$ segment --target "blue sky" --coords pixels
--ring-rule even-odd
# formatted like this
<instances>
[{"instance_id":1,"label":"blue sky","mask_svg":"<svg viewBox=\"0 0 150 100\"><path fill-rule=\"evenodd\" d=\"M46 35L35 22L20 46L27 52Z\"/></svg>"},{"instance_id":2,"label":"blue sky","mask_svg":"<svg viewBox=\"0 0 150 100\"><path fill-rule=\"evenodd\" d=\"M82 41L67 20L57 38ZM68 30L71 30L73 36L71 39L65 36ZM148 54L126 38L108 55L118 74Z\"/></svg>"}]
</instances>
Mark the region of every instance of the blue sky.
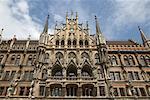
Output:
<instances>
[{"instance_id":1,"label":"blue sky","mask_svg":"<svg viewBox=\"0 0 150 100\"><path fill-rule=\"evenodd\" d=\"M79 18L79 22L82 23L86 23L87 20L89 23L90 30L90 34L95 34L95 21L94 16L96 15L98 18L100 24L101 30L108 41L109 40L125 40L132 39L137 41L140 42L140 35L137 27L139 24L144 31L148 39L150 36L150 0L0 0L0 28L4 28L3 34L3 38L5 39L9 39L13 37L13 35L16 35L18 39L27 39L28 35L30 34L32 39L37 39L39 38L39 34L42 32L45 21L45 19L48 13L50 15L49 24L49 34L53 34L53 30L55 25L56 20L59 23L65 22L65 15L67 11L71 14L71 11L76 12L78 12Z\"/></svg>"}]
</instances>

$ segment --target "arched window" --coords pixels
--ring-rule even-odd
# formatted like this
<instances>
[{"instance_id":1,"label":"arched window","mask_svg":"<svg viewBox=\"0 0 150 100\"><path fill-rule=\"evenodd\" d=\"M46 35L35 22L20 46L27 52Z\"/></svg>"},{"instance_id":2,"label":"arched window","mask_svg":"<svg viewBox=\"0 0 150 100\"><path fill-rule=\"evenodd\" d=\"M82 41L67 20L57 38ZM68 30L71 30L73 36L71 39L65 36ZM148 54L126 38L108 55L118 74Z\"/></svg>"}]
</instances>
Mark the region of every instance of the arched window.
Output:
<instances>
[{"instance_id":1,"label":"arched window","mask_svg":"<svg viewBox=\"0 0 150 100\"><path fill-rule=\"evenodd\" d=\"M70 63L70 60L74 60L72 61L77 62L76 55L74 52L70 52L68 55L68 59Z\"/></svg>"},{"instance_id":2,"label":"arched window","mask_svg":"<svg viewBox=\"0 0 150 100\"><path fill-rule=\"evenodd\" d=\"M32 55L30 55L28 56L27 65L30 66L32 65Z\"/></svg>"},{"instance_id":3,"label":"arched window","mask_svg":"<svg viewBox=\"0 0 150 100\"><path fill-rule=\"evenodd\" d=\"M17 55L17 58L15 62L15 65L19 65L20 64L20 60L21 56L19 55Z\"/></svg>"},{"instance_id":4,"label":"arched window","mask_svg":"<svg viewBox=\"0 0 150 100\"><path fill-rule=\"evenodd\" d=\"M34 55L32 61L32 65L34 65L36 60L36 55Z\"/></svg>"},{"instance_id":5,"label":"arched window","mask_svg":"<svg viewBox=\"0 0 150 100\"><path fill-rule=\"evenodd\" d=\"M112 66L117 65L118 65L117 59L116 56L113 55L111 58Z\"/></svg>"},{"instance_id":6,"label":"arched window","mask_svg":"<svg viewBox=\"0 0 150 100\"><path fill-rule=\"evenodd\" d=\"M89 45L88 40L85 40L85 46L88 46Z\"/></svg>"},{"instance_id":7,"label":"arched window","mask_svg":"<svg viewBox=\"0 0 150 100\"><path fill-rule=\"evenodd\" d=\"M68 65L67 72L67 76L72 77L76 77L77 75L77 69L74 65L70 65L69 67Z\"/></svg>"},{"instance_id":8,"label":"arched window","mask_svg":"<svg viewBox=\"0 0 150 100\"><path fill-rule=\"evenodd\" d=\"M76 46L76 40L73 40L73 46Z\"/></svg>"},{"instance_id":9,"label":"arched window","mask_svg":"<svg viewBox=\"0 0 150 100\"><path fill-rule=\"evenodd\" d=\"M88 59L86 60L90 60L90 58L88 54L89 53L83 52L81 55L81 59L83 60Z\"/></svg>"},{"instance_id":10,"label":"arched window","mask_svg":"<svg viewBox=\"0 0 150 100\"><path fill-rule=\"evenodd\" d=\"M140 64L142 65L146 65L145 59L144 56L140 56Z\"/></svg>"},{"instance_id":11,"label":"arched window","mask_svg":"<svg viewBox=\"0 0 150 100\"><path fill-rule=\"evenodd\" d=\"M145 60L148 66L149 64L150 66L150 57L149 56L145 56Z\"/></svg>"},{"instance_id":12,"label":"arched window","mask_svg":"<svg viewBox=\"0 0 150 100\"><path fill-rule=\"evenodd\" d=\"M79 44L82 48L83 44L83 40L80 40L79 43Z\"/></svg>"},{"instance_id":13,"label":"arched window","mask_svg":"<svg viewBox=\"0 0 150 100\"><path fill-rule=\"evenodd\" d=\"M56 46L59 46L59 40L56 40Z\"/></svg>"},{"instance_id":14,"label":"arched window","mask_svg":"<svg viewBox=\"0 0 150 100\"><path fill-rule=\"evenodd\" d=\"M57 52L55 56L57 60L58 58L59 60L60 61L63 63L64 56L63 55L61 52Z\"/></svg>"},{"instance_id":15,"label":"arched window","mask_svg":"<svg viewBox=\"0 0 150 100\"><path fill-rule=\"evenodd\" d=\"M82 72L82 76L87 77L91 77L93 75L92 72L92 68L90 66L86 65L84 67L83 65Z\"/></svg>"},{"instance_id":16,"label":"arched window","mask_svg":"<svg viewBox=\"0 0 150 100\"><path fill-rule=\"evenodd\" d=\"M0 64L2 62L4 55L0 55Z\"/></svg>"},{"instance_id":17,"label":"arched window","mask_svg":"<svg viewBox=\"0 0 150 100\"><path fill-rule=\"evenodd\" d=\"M50 87L51 92L51 96L62 96L62 86L59 84L52 84Z\"/></svg>"},{"instance_id":18,"label":"arched window","mask_svg":"<svg viewBox=\"0 0 150 100\"><path fill-rule=\"evenodd\" d=\"M135 60L134 62L133 56L130 55L128 58L129 62L129 65L135 65Z\"/></svg>"},{"instance_id":19,"label":"arched window","mask_svg":"<svg viewBox=\"0 0 150 100\"><path fill-rule=\"evenodd\" d=\"M54 67L53 65L52 72L52 76L62 76L62 67L59 65L55 65Z\"/></svg>"},{"instance_id":20,"label":"arched window","mask_svg":"<svg viewBox=\"0 0 150 100\"><path fill-rule=\"evenodd\" d=\"M47 70L45 69L43 69L42 74L42 79L46 79L47 77Z\"/></svg>"},{"instance_id":21,"label":"arched window","mask_svg":"<svg viewBox=\"0 0 150 100\"><path fill-rule=\"evenodd\" d=\"M82 96L92 96L96 95L96 91L95 93L93 84L85 84L83 85L82 86ZM103 90L103 92L104 92L104 91Z\"/></svg>"},{"instance_id":22,"label":"arched window","mask_svg":"<svg viewBox=\"0 0 150 100\"><path fill-rule=\"evenodd\" d=\"M71 45L71 40L69 38L68 43L69 48Z\"/></svg>"},{"instance_id":23,"label":"arched window","mask_svg":"<svg viewBox=\"0 0 150 100\"><path fill-rule=\"evenodd\" d=\"M14 64L15 62L15 60L16 56L14 55L11 56L10 64Z\"/></svg>"},{"instance_id":24,"label":"arched window","mask_svg":"<svg viewBox=\"0 0 150 100\"><path fill-rule=\"evenodd\" d=\"M128 66L129 65L129 61L127 56L124 56L124 62L125 66Z\"/></svg>"},{"instance_id":25,"label":"arched window","mask_svg":"<svg viewBox=\"0 0 150 100\"><path fill-rule=\"evenodd\" d=\"M49 63L49 54L47 52L45 55L45 60L44 58L45 62L45 63Z\"/></svg>"},{"instance_id":26,"label":"arched window","mask_svg":"<svg viewBox=\"0 0 150 100\"><path fill-rule=\"evenodd\" d=\"M62 48L65 44L65 41L63 39L61 42L61 43Z\"/></svg>"},{"instance_id":27,"label":"arched window","mask_svg":"<svg viewBox=\"0 0 150 100\"><path fill-rule=\"evenodd\" d=\"M95 63L98 64L100 63L99 58L99 56L97 52L95 55Z\"/></svg>"}]
</instances>

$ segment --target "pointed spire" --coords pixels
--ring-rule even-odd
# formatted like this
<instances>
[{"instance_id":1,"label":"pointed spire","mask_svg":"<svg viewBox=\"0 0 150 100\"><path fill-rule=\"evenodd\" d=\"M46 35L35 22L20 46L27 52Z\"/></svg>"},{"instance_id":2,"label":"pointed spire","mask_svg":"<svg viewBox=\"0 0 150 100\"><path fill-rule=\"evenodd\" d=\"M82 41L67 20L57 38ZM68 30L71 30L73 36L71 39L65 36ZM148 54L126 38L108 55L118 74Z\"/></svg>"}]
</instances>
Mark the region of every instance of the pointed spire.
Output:
<instances>
[{"instance_id":1,"label":"pointed spire","mask_svg":"<svg viewBox=\"0 0 150 100\"><path fill-rule=\"evenodd\" d=\"M106 44L106 42L103 36L102 37L102 33L100 29L98 21L96 16L95 15L96 27L96 31L98 44Z\"/></svg>"},{"instance_id":2,"label":"pointed spire","mask_svg":"<svg viewBox=\"0 0 150 100\"><path fill-rule=\"evenodd\" d=\"M71 11L71 20L73 20L73 11Z\"/></svg>"},{"instance_id":3,"label":"pointed spire","mask_svg":"<svg viewBox=\"0 0 150 100\"><path fill-rule=\"evenodd\" d=\"M3 31L4 29L2 27L0 34L0 45L2 41L2 37Z\"/></svg>"},{"instance_id":4,"label":"pointed spire","mask_svg":"<svg viewBox=\"0 0 150 100\"><path fill-rule=\"evenodd\" d=\"M78 19L78 12L76 12L76 19Z\"/></svg>"},{"instance_id":5,"label":"pointed spire","mask_svg":"<svg viewBox=\"0 0 150 100\"><path fill-rule=\"evenodd\" d=\"M30 40L31 36L29 33L28 40Z\"/></svg>"},{"instance_id":6,"label":"pointed spire","mask_svg":"<svg viewBox=\"0 0 150 100\"><path fill-rule=\"evenodd\" d=\"M46 21L43 32L41 33L43 34L47 34L48 32L48 24L49 16L48 14Z\"/></svg>"},{"instance_id":7,"label":"pointed spire","mask_svg":"<svg viewBox=\"0 0 150 100\"><path fill-rule=\"evenodd\" d=\"M98 34L102 34L101 30L100 29L98 21L96 16L95 15L96 27L96 33Z\"/></svg>"},{"instance_id":8,"label":"pointed spire","mask_svg":"<svg viewBox=\"0 0 150 100\"><path fill-rule=\"evenodd\" d=\"M139 25L138 28L140 32L142 40L144 46L146 46L150 47L150 43L148 43L148 40L145 35L143 31Z\"/></svg>"},{"instance_id":9,"label":"pointed spire","mask_svg":"<svg viewBox=\"0 0 150 100\"><path fill-rule=\"evenodd\" d=\"M68 19L68 10L66 13L66 19Z\"/></svg>"},{"instance_id":10,"label":"pointed spire","mask_svg":"<svg viewBox=\"0 0 150 100\"><path fill-rule=\"evenodd\" d=\"M147 40L145 35L143 31L140 27L139 25L138 28L140 32L143 43L145 43Z\"/></svg>"}]
</instances>

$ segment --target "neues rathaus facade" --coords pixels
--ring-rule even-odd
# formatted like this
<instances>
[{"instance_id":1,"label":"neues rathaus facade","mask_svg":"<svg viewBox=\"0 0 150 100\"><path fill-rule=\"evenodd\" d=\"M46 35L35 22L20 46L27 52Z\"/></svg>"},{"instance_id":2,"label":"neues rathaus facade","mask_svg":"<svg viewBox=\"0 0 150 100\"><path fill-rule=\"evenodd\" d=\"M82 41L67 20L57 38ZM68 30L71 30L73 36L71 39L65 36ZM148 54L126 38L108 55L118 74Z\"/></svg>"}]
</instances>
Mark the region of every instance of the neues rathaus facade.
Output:
<instances>
[{"instance_id":1,"label":"neues rathaus facade","mask_svg":"<svg viewBox=\"0 0 150 100\"><path fill-rule=\"evenodd\" d=\"M137 99L142 100L150 100L150 41L146 37L144 33L140 27L139 27L139 33L138 33L141 37L143 43L141 44L136 42L132 40L120 41L121 40L115 41L106 41L100 29L99 23L97 17L95 16L95 25L96 30L95 34L91 35L89 31L88 22L84 25L78 22L78 14L70 14L66 13L66 22L60 25L56 24L54 30L54 34L48 34L48 23L49 15L47 16L44 28L40 35L39 40L31 40L29 35L29 38L25 40L18 40L15 36L9 40L3 40L2 36L3 28L0 34L0 100L14 99L21 100L35 99L36 100L44 99L45 100L49 99L68 100L78 99L83 100L83 99L92 100L106 99L107 100L111 99L118 100L116 99L127 100Z\"/></svg>"}]
</instances>

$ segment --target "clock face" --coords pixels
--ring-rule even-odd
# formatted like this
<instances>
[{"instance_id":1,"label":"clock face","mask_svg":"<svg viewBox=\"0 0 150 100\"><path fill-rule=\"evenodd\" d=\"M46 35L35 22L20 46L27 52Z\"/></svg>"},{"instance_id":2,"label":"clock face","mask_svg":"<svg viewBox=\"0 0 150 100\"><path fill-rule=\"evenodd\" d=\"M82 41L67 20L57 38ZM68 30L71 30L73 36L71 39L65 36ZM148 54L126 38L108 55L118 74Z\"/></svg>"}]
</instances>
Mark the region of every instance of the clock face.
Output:
<instances>
[{"instance_id":1,"label":"clock face","mask_svg":"<svg viewBox=\"0 0 150 100\"><path fill-rule=\"evenodd\" d=\"M75 30L72 28L69 30L72 32Z\"/></svg>"}]
</instances>

